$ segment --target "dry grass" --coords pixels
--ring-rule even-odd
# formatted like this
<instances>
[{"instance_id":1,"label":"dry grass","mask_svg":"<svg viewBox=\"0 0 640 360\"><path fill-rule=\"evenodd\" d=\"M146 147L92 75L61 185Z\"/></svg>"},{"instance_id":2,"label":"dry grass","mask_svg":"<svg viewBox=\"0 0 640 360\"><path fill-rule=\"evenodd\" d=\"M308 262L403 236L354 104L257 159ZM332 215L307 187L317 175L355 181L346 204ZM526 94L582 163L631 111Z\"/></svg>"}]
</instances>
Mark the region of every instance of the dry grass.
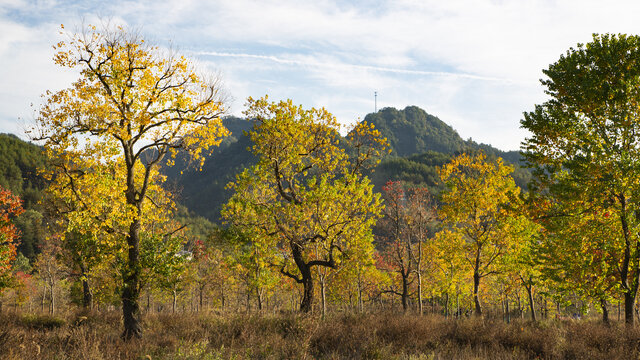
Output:
<instances>
[{"instance_id":1,"label":"dry grass","mask_svg":"<svg viewBox=\"0 0 640 360\"><path fill-rule=\"evenodd\" d=\"M323 320L313 317L294 314L264 315L207 315L187 314L146 316L144 323L145 331L143 340L124 342L119 338L121 324L118 312L105 314L70 315L63 319L31 316L0 315L0 358L5 359L290 359L474 359L482 358L499 359L525 358L560 359L637 359L640 354L640 331L636 329L629 330L619 324L608 327L592 322L514 322L508 325L498 321L475 319L455 321L436 316L417 317L394 314L336 315Z\"/></svg>"}]
</instances>

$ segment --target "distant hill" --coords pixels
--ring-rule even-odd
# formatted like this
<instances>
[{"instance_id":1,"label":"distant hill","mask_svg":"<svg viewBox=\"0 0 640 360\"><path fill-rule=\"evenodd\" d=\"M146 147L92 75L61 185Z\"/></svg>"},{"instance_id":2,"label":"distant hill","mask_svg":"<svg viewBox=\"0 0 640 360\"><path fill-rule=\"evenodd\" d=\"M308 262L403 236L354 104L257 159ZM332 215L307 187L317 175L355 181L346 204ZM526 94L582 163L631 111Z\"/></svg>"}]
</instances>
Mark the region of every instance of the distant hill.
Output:
<instances>
[{"instance_id":1,"label":"distant hill","mask_svg":"<svg viewBox=\"0 0 640 360\"><path fill-rule=\"evenodd\" d=\"M398 110L390 107L384 108L376 113L366 115L364 121L373 124L388 140L393 150L392 154L401 157L432 151L449 154L457 153L465 149L466 143L453 128L434 116L415 106L409 106L402 110Z\"/></svg>"},{"instance_id":2,"label":"distant hill","mask_svg":"<svg viewBox=\"0 0 640 360\"><path fill-rule=\"evenodd\" d=\"M18 247L19 251L32 260L38 251L38 245L44 237L44 218L42 214L40 201L47 182L38 174L38 168L44 168L46 161L42 148L32 143L21 140L17 136L9 134L0 134L0 186L10 191L21 198L25 212L14 221L21 234L21 241Z\"/></svg>"},{"instance_id":3,"label":"distant hill","mask_svg":"<svg viewBox=\"0 0 640 360\"><path fill-rule=\"evenodd\" d=\"M391 156L383 160L371 177L378 191L388 180L397 181L401 180L414 185L425 185L432 189L432 193L437 193L440 189L436 168L446 163L454 156L464 152L471 153L482 151L490 158L500 157L515 167L513 176L518 186L525 188L531 176L529 170L521 168L521 157L518 151L505 152L486 144L479 144L471 140L463 140L453 128L438 118L415 106L409 106L402 110L398 110L394 108L384 108L376 113L368 114L364 120L374 125L388 141L392 149Z\"/></svg>"},{"instance_id":4,"label":"distant hill","mask_svg":"<svg viewBox=\"0 0 640 360\"><path fill-rule=\"evenodd\" d=\"M26 208L31 208L36 206L41 196L40 192L44 189L45 183L43 178L38 175L37 168L44 167L45 161L45 157L42 151L42 148L32 143L21 140L17 136L10 134L0 134L0 186L10 190L15 194L21 197Z\"/></svg>"},{"instance_id":5,"label":"distant hill","mask_svg":"<svg viewBox=\"0 0 640 360\"><path fill-rule=\"evenodd\" d=\"M446 163L454 156L463 152L476 152L482 150L491 158L499 156L515 166L514 177L518 185L524 188L530 177L530 172L519 167L520 155L517 151L503 152L489 145L476 143L470 140L463 140L455 130L438 118L415 106L409 106L402 110L391 108L385 108L373 114L368 114L364 120L373 124L389 142L392 149L391 155L384 159L370 176L378 192L388 180L403 180L410 184L429 187L434 195L441 191L436 168ZM233 133L207 159L201 172L191 169L180 172L187 163L179 157L174 167L162 169L168 177L169 189L178 193L178 200L191 211L212 221L219 222L220 209L232 194L225 188L226 184L235 179L235 175L248 166L253 164L257 161L248 149L251 145L250 140L244 133L252 128L251 122L240 118L231 117L224 119L224 125Z\"/></svg>"},{"instance_id":6,"label":"distant hill","mask_svg":"<svg viewBox=\"0 0 640 360\"><path fill-rule=\"evenodd\" d=\"M223 142L206 160L201 171L188 167L188 163L184 157L178 156L173 167L165 167L161 170L167 177L167 187L177 195L177 200L191 211L198 215L217 222L222 205L231 197L230 191L225 189L226 185L235 179L236 174L255 163L256 159L248 149L251 145L250 138L243 133L252 129L251 121L234 117L228 117L223 120L224 125L232 133Z\"/></svg>"}]
</instances>

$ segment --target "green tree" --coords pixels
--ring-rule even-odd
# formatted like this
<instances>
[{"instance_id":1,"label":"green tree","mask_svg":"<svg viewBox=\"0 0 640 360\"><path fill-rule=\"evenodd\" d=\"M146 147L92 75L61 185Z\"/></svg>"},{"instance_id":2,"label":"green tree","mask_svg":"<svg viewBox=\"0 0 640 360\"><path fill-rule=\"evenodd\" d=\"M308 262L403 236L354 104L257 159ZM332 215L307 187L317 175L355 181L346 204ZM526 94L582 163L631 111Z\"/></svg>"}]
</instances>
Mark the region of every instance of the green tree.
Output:
<instances>
[{"instance_id":1,"label":"green tree","mask_svg":"<svg viewBox=\"0 0 640 360\"><path fill-rule=\"evenodd\" d=\"M82 33L68 34L68 41L59 42L54 60L59 66L80 69L80 78L69 88L53 93L47 91L45 104L40 108L34 138L44 140L48 156L70 166L78 162L86 165L93 161L95 166L106 163L113 163L118 185L113 191L122 197L125 211L121 214L128 230L119 240L126 244L127 254L121 295L124 327L123 338L141 337L139 301L141 268L140 263L140 233L143 219L152 213L144 209L149 200L150 185L159 164L179 148L186 149L200 165L206 149L219 144L227 132L220 121L223 105L219 86L216 81L199 75L191 64L183 57L161 51L158 47L149 46L142 38L121 28L99 30L89 25Z\"/></svg>"},{"instance_id":2,"label":"green tree","mask_svg":"<svg viewBox=\"0 0 640 360\"><path fill-rule=\"evenodd\" d=\"M247 229L252 241L265 243L263 248L277 249L282 260L280 267L282 273L304 286L300 311L311 312L314 290L312 268L316 266L335 268L343 254L357 242L372 242L371 229L382 208L379 196L373 193L373 187L362 171L375 165L385 142L371 126L362 122L346 137L351 149L348 155L340 146L339 125L334 117L324 109L305 110L300 106L294 106L291 101L271 102L266 97L256 100L249 98L246 116L255 119L254 129L250 132L254 153L259 159L257 164L238 175L235 182L230 185L236 192L225 206L223 216L239 229Z\"/></svg>"},{"instance_id":3,"label":"green tree","mask_svg":"<svg viewBox=\"0 0 640 360\"><path fill-rule=\"evenodd\" d=\"M640 238L638 234L640 222L640 202L638 198L640 181L640 120L638 110L640 102L640 36L606 35L593 35L593 42L570 49L543 72L549 78L541 81L551 99L541 105L536 105L535 110L524 114L521 125L533 134L522 143L527 161L535 167L536 187L549 192L560 202L569 203L578 199L599 208L606 208L616 220L619 231L613 232L607 238L607 248L614 249L609 259L611 268L615 270L618 283L625 301L625 322L632 325L634 321L633 309L640 282Z\"/></svg>"}]
</instances>

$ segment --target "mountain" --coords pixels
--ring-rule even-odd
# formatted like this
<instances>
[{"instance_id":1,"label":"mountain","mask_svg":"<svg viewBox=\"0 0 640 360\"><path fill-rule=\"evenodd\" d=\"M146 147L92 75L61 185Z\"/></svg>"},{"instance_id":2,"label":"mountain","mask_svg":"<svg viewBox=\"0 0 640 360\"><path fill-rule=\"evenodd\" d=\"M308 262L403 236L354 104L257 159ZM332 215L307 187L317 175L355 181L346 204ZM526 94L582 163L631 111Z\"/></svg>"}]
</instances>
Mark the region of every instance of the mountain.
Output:
<instances>
[{"instance_id":1,"label":"mountain","mask_svg":"<svg viewBox=\"0 0 640 360\"><path fill-rule=\"evenodd\" d=\"M440 192L441 188L436 170L458 153L484 151L489 158L501 157L514 166L515 171L513 175L518 185L524 188L530 177L529 171L520 167L520 154L516 151L504 152L485 144L479 144L469 140L463 140L455 130L438 118L415 106L409 106L402 110L386 108L365 117L365 121L373 123L389 141L392 151L370 175L377 191L388 181L402 180L412 185L429 187L434 195ZM194 168L183 154L178 154L172 167L164 166L161 170L167 177L166 187L176 195L176 200L188 209L189 216L201 216L215 222L219 222L221 206L231 197L231 192L224 187L235 178L236 174L255 163L256 159L250 151L251 141L246 134L252 127L252 121L228 116L222 122L231 132L205 161L201 172ZM0 185L10 189L24 199L26 208L30 210L28 216L23 215L25 224L20 226L25 237L21 250L30 258L36 251L39 229L36 225L41 217L38 206L45 183L38 175L36 169L45 165L41 147L21 140L13 135L0 134Z\"/></svg>"},{"instance_id":2,"label":"mountain","mask_svg":"<svg viewBox=\"0 0 640 360\"><path fill-rule=\"evenodd\" d=\"M521 154L517 151L505 152L486 144L479 144L471 140L463 140L453 128L438 118L415 106L409 106L402 110L398 110L394 108L384 108L376 113L368 114L364 120L374 125L388 141L392 149L391 156L383 160L371 176L372 180L378 192L387 181L403 181L417 186L425 185L431 189L434 195L441 190L436 169L446 163L454 156L464 152L471 153L483 151L490 160L499 157L514 166L513 176L517 185L524 189L531 178L530 172L522 167Z\"/></svg>"},{"instance_id":3,"label":"mountain","mask_svg":"<svg viewBox=\"0 0 640 360\"><path fill-rule=\"evenodd\" d=\"M244 134L252 128L252 123L247 120L234 117L223 118L223 123L231 133L212 153L206 160L201 171L188 166L188 162L184 155L178 155L173 167L163 167L162 171L167 177L167 188L176 194L178 202L187 207L191 212L214 221L218 221L221 207L231 197L231 192L225 188L227 184L235 179L235 175L256 162L254 155L248 150L251 145L250 138Z\"/></svg>"},{"instance_id":4,"label":"mountain","mask_svg":"<svg viewBox=\"0 0 640 360\"><path fill-rule=\"evenodd\" d=\"M392 149L392 155L403 157L425 152L432 151L449 154L459 152L465 149L466 143L453 128L434 116L415 106L409 106L403 110L399 110L390 107L384 108L377 112L366 115L364 121L373 124L387 139Z\"/></svg>"},{"instance_id":5,"label":"mountain","mask_svg":"<svg viewBox=\"0 0 640 360\"><path fill-rule=\"evenodd\" d=\"M513 176L520 187L525 188L530 178L529 171L520 167L520 154L516 151L504 152L486 144L479 144L471 140L463 140L455 130L438 118L415 106L409 106L402 110L387 108L366 116L364 120L373 124L389 142L392 151L370 175L377 191L388 181L402 180L412 185L429 187L434 195L440 192L441 188L436 168L446 163L454 156L463 152L485 152L489 158L501 157L506 161L514 165L515 170ZM214 222L218 222L222 205L230 198L231 192L225 188L226 184L234 180L236 174L257 161L248 149L251 145L250 139L244 134L252 128L252 122L238 118L230 117L223 120L225 125L231 131L231 135L206 160L201 172L191 169L180 172L187 162L179 156L174 167L162 169L168 177L169 189L177 193L179 202L186 206L189 210Z\"/></svg>"},{"instance_id":6,"label":"mountain","mask_svg":"<svg viewBox=\"0 0 640 360\"><path fill-rule=\"evenodd\" d=\"M17 136L10 134L0 134L0 172L0 186L8 189L23 200L23 207L28 208L36 207L41 196L41 192L45 186L45 181L38 173L37 169L43 167L45 163L45 157L43 153L42 148L34 144L21 140Z\"/></svg>"}]
</instances>

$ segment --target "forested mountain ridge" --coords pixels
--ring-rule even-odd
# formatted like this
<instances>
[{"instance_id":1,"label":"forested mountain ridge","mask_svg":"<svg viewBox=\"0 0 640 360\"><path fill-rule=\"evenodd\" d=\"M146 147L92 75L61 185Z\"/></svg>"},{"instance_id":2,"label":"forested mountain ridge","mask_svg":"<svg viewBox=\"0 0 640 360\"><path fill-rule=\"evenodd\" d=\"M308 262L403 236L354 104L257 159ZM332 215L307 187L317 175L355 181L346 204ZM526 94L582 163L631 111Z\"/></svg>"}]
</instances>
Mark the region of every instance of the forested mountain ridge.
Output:
<instances>
[{"instance_id":1,"label":"forested mountain ridge","mask_svg":"<svg viewBox=\"0 0 640 360\"><path fill-rule=\"evenodd\" d=\"M42 148L32 143L21 140L17 136L10 134L0 134L0 185L22 199L24 208L30 208L35 207L41 196L41 191L45 185L44 179L38 175L38 168L44 167L45 159Z\"/></svg>"},{"instance_id":2,"label":"forested mountain ridge","mask_svg":"<svg viewBox=\"0 0 640 360\"><path fill-rule=\"evenodd\" d=\"M38 174L38 169L44 167L47 162L41 147L29 142L24 141L11 134L0 134L0 186L11 191L15 195L19 196L22 201L25 212L16 219L15 223L21 234L21 239L18 249L21 253L31 259L35 256L40 241L44 237L43 216L40 201L47 182Z\"/></svg>"},{"instance_id":3,"label":"forested mountain ridge","mask_svg":"<svg viewBox=\"0 0 640 360\"><path fill-rule=\"evenodd\" d=\"M221 145L213 150L212 154L206 160L201 170L196 169L188 164L184 157L178 154L174 166L170 167L164 166L161 171L167 176L167 187L175 194L177 201L199 216L203 216L217 222L222 205L231 197L231 192L225 188L227 184L235 179L235 175L255 162L255 158L249 150L251 143L249 137L244 134L252 128L252 123L247 120L235 117L227 117L222 121L226 128L230 131L230 135L224 139Z\"/></svg>"},{"instance_id":4,"label":"forested mountain ridge","mask_svg":"<svg viewBox=\"0 0 640 360\"><path fill-rule=\"evenodd\" d=\"M377 191L388 181L401 180L413 185L429 187L434 195L440 191L440 185L436 169L446 163L455 155L465 152L485 151L489 158L501 157L514 166L514 177L518 185L524 188L530 177L528 170L520 168L520 155L518 151L503 152L487 144L479 144L471 140L463 140L455 130L438 118L415 106L409 106L404 109L386 108L366 116L364 120L373 124L389 142L392 151L370 175ZM177 195L177 200L190 210L215 222L219 221L219 214L222 206L232 194L225 188L226 184L234 180L237 173L254 163L255 159L249 150L251 143L245 132L252 128L251 121L234 117L227 117L223 122L232 134L205 161L202 172L191 168L184 170L186 162L178 157L175 165L170 168L165 167L163 171L168 177L168 185Z\"/></svg>"},{"instance_id":5,"label":"forested mountain ridge","mask_svg":"<svg viewBox=\"0 0 640 360\"><path fill-rule=\"evenodd\" d=\"M471 153L482 151L490 158L500 157L514 166L513 176L518 186L525 189L530 177L530 171L521 167L522 161L519 151L511 151L505 152L487 144L479 144L470 139L464 141L453 128L438 118L415 106L409 106L402 110L398 110L394 108L384 108L376 113L368 114L364 120L375 125L383 137L387 138L392 150L391 155L383 160L371 177L378 191L388 181L394 181L401 180L414 185L425 185L431 189L434 194L438 192L439 182L436 168L443 165L450 160L453 156L464 152Z\"/></svg>"},{"instance_id":6,"label":"forested mountain ridge","mask_svg":"<svg viewBox=\"0 0 640 360\"><path fill-rule=\"evenodd\" d=\"M384 108L375 113L367 114L363 121L373 124L387 139L392 149L392 155L403 157L425 152L432 151L443 153L456 153L465 149L466 143L453 128L438 118L415 106L408 106L403 111L390 107Z\"/></svg>"},{"instance_id":7,"label":"forested mountain ridge","mask_svg":"<svg viewBox=\"0 0 640 360\"><path fill-rule=\"evenodd\" d=\"M484 151L490 157L501 157L515 166L514 178L520 187L525 187L530 177L529 171L519 166L520 156L518 151L503 152L489 145L476 143L470 140L463 140L455 130L438 118L415 106L409 106L404 109L386 108L366 116L365 121L372 123L390 143L391 155L385 158L370 176L378 191L388 181L401 180L413 185L428 186L435 195L441 189L436 169L450 160L454 155L464 152ZM227 117L222 121L230 133L205 161L202 170L198 171L183 157L178 154L173 167L164 166L162 171L168 178L166 185L175 195L178 202L194 213L214 221L218 221L221 207L231 196L231 191L225 188L227 184L235 179L235 175L256 161L250 150L251 142L245 133L252 128L252 121L235 117ZM44 165L44 157L39 146L24 141L13 135L0 134L0 184L24 199L26 209L36 211L45 183L37 174L37 168ZM28 257L34 253L34 240L26 239L21 246ZM26 238L30 238L29 225L20 226ZM35 220L39 216L31 211L28 215Z\"/></svg>"}]
</instances>

